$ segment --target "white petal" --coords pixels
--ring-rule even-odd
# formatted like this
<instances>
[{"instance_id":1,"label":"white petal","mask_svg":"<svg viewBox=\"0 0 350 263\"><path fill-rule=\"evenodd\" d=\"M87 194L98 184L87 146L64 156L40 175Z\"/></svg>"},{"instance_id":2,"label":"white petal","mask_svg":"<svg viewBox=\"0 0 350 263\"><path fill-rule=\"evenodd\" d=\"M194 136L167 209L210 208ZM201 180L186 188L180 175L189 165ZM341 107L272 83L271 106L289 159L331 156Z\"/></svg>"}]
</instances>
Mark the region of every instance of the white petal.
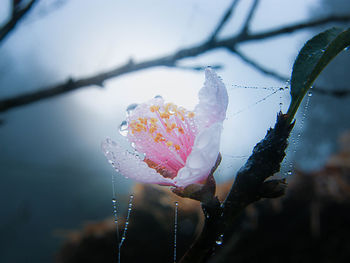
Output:
<instances>
[{"instance_id":1,"label":"white petal","mask_svg":"<svg viewBox=\"0 0 350 263\"><path fill-rule=\"evenodd\" d=\"M124 177L133 179L140 182L145 183L159 184L166 185L170 185L174 186L173 180L169 178L165 178L153 169L148 167L149 166L138 157L138 156L128 152L115 142L109 138L102 142L101 146L104 153L108 160L116 170L116 171L121 173Z\"/></svg>"},{"instance_id":2,"label":"white petal","mask_svg":"<svg viewBox=\"0 0 350 263\"><path fill-rule=\"evenodd\" d=\"M197 136L195 140L194 145L191 152L186 161L185 167L181 168L178 173L175 179L176 186L184 187L190 184L202 182L208 176L216 161L219 153L220 143L220 138L222 130L222 122L217 122L209 127L202 130Z\"/></svg>"},{"instance_id":3,"label":"white petal","mask_svg":"<svg viewBox=\"0 0 350 263\"><path fill-rule=\"evenodd\" d=\"M203 128L207 127L213 123L218 122L224 121L228 104L228 96L226 88L224 84L221 80L213 70L208 67L205 71L205 77L206 79L203 88L199 92L199 103L195 109L195 113L196 122L200 131Z\"/></svg>"}]
</instances>

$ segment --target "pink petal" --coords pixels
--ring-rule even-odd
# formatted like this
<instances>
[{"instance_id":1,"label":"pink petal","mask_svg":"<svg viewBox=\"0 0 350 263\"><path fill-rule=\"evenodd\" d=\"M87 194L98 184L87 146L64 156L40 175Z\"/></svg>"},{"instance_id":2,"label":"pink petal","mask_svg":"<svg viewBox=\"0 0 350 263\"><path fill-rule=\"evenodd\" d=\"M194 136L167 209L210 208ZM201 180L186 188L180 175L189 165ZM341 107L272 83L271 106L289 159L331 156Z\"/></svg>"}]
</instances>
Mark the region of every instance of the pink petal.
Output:
<instances>
[{"instance_id":1,"label":"pink petal","mask_svg":"<svg viewBox=\"0 0 350 263\"><path fill-rule=\"evenodd\" d=\"M206 79L203 88L199 92L199 104L195 108L195 116L199 131L200 130L216 122L223 122L226 117L226 112L228 104L228 96L226 88L222 81L212 69L208 68L205 71L205 77Z\"/></svg>"},{"instance_id":2,"label":"pink petal","mask_svg":"<svg viewBox=\"0 0 350 263\"><path fill-rule=\"evenodd\" d=\"M103 141L101 146L103 151L105 155L116 171L121 173L124 177L133 179L139 182L146 183L158 184L171 186L175 185L172 179L168 178L165 178L153 169L148 167L148 165L136 155L128 152L115 142L108 138L104 141Z\"/></svg>"},{"instance_id":3,"label":"pink petal","mask_svg":"<svg viewBox=\"0 0 350 263\"><path fill-rule=\"evenodd\" d=\"M174 178L176 186L185 187L190 184L199 183L206 179L215 163L219 153L221 132L222 130L222 122L217 122L207 128L202 130L197 136L195 140L194 145L190 154L187 159L185 167L179 170L176 178Z\"/></svg>"}]
</instances>

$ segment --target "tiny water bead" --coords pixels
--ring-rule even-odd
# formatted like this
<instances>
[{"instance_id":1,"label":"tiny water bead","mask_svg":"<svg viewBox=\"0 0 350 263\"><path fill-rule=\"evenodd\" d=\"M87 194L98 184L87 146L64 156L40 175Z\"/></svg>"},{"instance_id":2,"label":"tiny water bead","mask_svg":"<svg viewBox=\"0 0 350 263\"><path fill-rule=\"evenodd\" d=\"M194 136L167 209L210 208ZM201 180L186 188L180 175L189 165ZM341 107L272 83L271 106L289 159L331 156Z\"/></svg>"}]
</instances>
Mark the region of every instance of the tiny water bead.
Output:
<instances>
[{"instance_id":1,"label":"tiny water bead","mask_svg":"<svg viewBox=\"0 0 350 263\"><path fill-rule=\"evenodd\" d=\"M114 220L115 224L118 224L117 209L117 200L114 198L112 198L112 204L113 212Z\"/></svg>"},{"instance_id":2,"label":"tiny water bead","mask_svg":"<svg viewBox=\"0 0 350 263\"><path fill-rule=\"evenodd\" d=\"M224 235L222 234L221 234L216 241L217 246L218 245L222 245L223 243L223 239Z\"/></svg>"},{"instance_id":3,"label":"tiny water bead","mask_svg":"<svg viewBox=\"0 0 350 263\"><path fill-rule=\"evenodd\" d=\"M133 111L137 108L138 104L134 103L132 104L130 104L126 109L126 115L129 116L131 115Z\"/></svg>"},{"instance_id":4,"label":"tiny water bead","mask_svg":"<svg viewBox=\"0 0 350 263\"><path fill-rule=\"evenodd\" d=\"M123 232L121 239L119 243L118 258L118 263L120 263L121 255L121 249L124 242L125 241L128 228L130 216L133 204L134 195L132 194L129 199L127 215L125 220L125 224Z\"/></svg>"},{"instance_id":5,"label":"tiny water bead","mask_svg":"<svg viewBox=\"0 0 350 263\"><path fill-rule=\"evenodd\" d=\"M174 263L176 263L177 257L177 236L178 220L178 202L175 202L175 209L174 226L174 255L173 259Z\"/></svg>"}]
</instances>

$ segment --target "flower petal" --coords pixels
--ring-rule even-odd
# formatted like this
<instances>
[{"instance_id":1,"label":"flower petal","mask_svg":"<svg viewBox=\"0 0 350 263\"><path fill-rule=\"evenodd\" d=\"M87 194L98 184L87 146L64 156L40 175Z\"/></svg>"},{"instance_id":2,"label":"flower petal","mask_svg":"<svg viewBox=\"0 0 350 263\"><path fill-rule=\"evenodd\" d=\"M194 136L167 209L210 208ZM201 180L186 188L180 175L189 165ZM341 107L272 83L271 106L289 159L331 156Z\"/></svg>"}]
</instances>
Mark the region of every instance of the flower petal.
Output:
<instances>
[{"instance_id":1,"label":"flower petal","mask_svg":"<svg viewBox=\"0 0 350 263\"><path fill-rule=\"evenodd\" d=\"M148 183L164 185L173 186L175 185L172 179L163 177L153 169L148 167L148 165L136 155L133 154L127 151L115 142L108 138L102 142L101 146L104 153L108 160L116 170L116 171L121 173L124 177L133 179L140 182L144 183Z\"/></svg>"},{"instance_id":2,"label":"flower petal","mask_svg":"<svg viewBox=\"0 0 350 263\"><path fill-rule=\"evenodd\" d=\"M222 81L212 69L208 68L205 71L205 77L206 79L203 88L199 92L199 104L196 106L195 111L196 115L195 116L199 131L215 122L223 121L226 117L226 112L228 104L228 96L226 88Z\"/></svg>"},{"instance_id":3,"label":"flower petal","mask_svg":"<svg viewBox=\"0 0 350 263\"><path fill-rule=\"evenodd\" d=\"M206 179L214 165L217 159L219 153L221 132L222 132L222 122L217 122L209 127L202 130L196 137L192 151L188 157L185 166L181 169L179 171L176 178L174 179L176 186L185 187L191 184L197 183L201 182Z\"/></svg>"}]
</instances>

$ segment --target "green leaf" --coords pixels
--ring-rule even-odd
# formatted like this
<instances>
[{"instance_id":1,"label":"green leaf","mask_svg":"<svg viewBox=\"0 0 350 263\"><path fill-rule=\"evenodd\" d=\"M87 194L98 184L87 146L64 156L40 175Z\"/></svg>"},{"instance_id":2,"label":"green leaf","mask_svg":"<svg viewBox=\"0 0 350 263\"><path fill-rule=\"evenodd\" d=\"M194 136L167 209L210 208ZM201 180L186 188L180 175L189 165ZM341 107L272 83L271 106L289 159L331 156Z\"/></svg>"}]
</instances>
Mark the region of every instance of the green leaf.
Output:
<instances>
[{"instance_id":1,"label":"green leaf","mask_svg":"<svg viewBox=\"0 0 350 263\"><path fill-rule=\"evenodd\" d=\"M299 53L294 63L291 78L291 103L287 113L289 122L291 122L303 98L318 76L331 60L339 54L343 50L350 45L350 27L346 30L339 28L332 28L317 35L308 41L306 43Z\"/></svg>"}]
</instances>

